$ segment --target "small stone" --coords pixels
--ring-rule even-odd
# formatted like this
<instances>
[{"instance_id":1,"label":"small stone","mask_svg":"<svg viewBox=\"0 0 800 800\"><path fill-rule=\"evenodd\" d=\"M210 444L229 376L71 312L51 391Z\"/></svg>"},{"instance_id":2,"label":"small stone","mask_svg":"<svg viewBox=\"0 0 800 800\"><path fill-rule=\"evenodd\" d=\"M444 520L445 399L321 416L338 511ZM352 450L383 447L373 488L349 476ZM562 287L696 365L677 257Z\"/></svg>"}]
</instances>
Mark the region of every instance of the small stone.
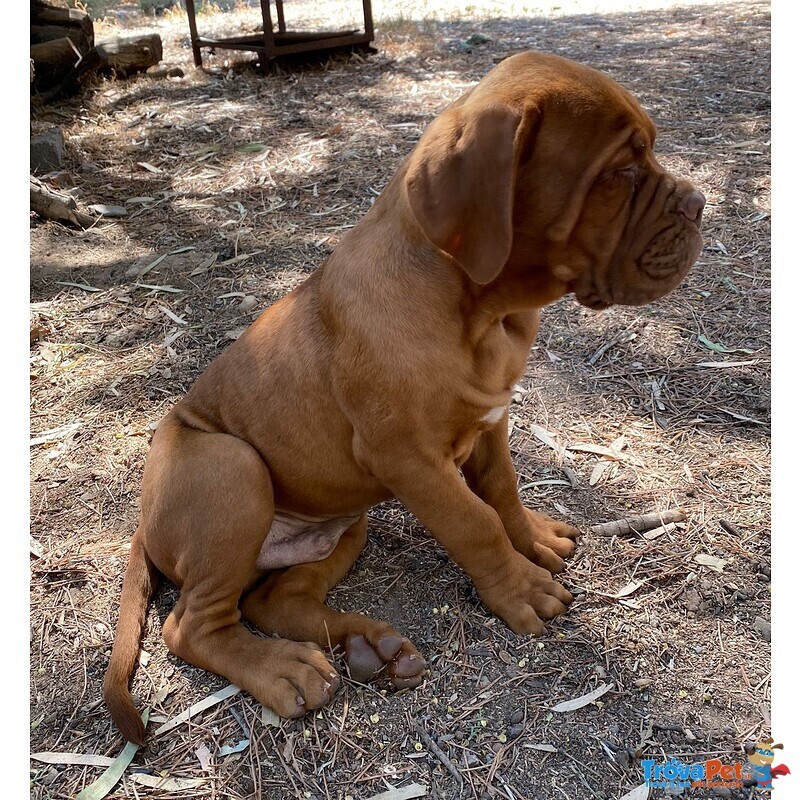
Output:
<instances>
[{"instance_id":1,"label":"small stone","mask_svg":"<svg viewBox=\"0 0 800 800\"><path fill-rule=\"evenodd\" d=\"M32 172L42 174L61 169L64 165L64 139L60 129L53 127L31 138L30 143L30 167Z\"/></svg>"},{"instance_id":2,"label":"small stone","mask_svg":"<svg viewBox=\"0 0 800 800\"><path fill-rule=\"evenodd\" d=\"M695 588L689 588L684 593L683 598L687 611L694 613L697 613L700 609L702 601L700 594Z\"/></svg>"},{"instance_id":3,"label":"small stone","mask_svg":"<svg viewBox=\"0 0 800 800\"><path fill-rule=\"evenodd\" d=\"M253 309L257 305L258 301L256 297L251 295L246 295L248 296L243 297L239 305L239 310L243 312L247 312Z\"/></svg>"},{"instance_id":4,"label":"small stone","mask_svg":"<svg viewBox=\"0 0 800 800\"><path fill-rule=\"evenodd\" d=\"M767 641L771 641L771 623L758 615L754 620L754 627L761 636L761 637Z\"/></svg>"},{"instance_id":5,"label":"small stone","mask_svg":"<svg viewBox=\"0 0 800 800\"><path fill-rule=\"evenodd\" d=\"M513 725L521 723L524 718L525 714L524 709L519 709L513 712L509 718L509 724Z\"/></svg>"},{"instance_id":6,"label":"small stone","mask_svg":"<svg viewBox=\"0 0 800 800\"><path fill-rule=\"evenodd\" d=\"M712 796L717 797L728 798L732 797L732 793L730 789L725 787L716 787L712 789Z\"/></svg>"},{"instance_id":7,"label":"small stone","mask_svg":"<svg viewBox=\"0 0 800 800\"><path fill-rule=\"evenodd\" d=\"M507 735L509 739L515 739L519 737L522 733L524 729L522 724L511 724L507 729Z\"/></svg>"}]
</instances>

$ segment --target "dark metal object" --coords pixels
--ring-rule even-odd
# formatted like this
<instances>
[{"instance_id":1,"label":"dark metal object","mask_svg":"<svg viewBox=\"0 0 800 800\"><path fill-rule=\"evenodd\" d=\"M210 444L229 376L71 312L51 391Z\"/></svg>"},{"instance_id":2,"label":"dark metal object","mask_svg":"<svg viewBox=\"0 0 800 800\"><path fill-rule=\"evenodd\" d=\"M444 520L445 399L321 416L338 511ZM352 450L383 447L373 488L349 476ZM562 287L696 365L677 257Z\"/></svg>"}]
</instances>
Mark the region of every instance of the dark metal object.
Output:
<instances>
[{"instance_id":1,"label":"dark metal object","mask_svg":"<svg viewBox=\"0 0 800 800\"><path fill-rule=\"evenodd\" d=\"M372 17L371 0L362 0L364 19L364 32L350 30L309 32L301 31L287 31L284 15L283 0L274 0L277 12L278 30L274 31L271 17L270 0L260 0L263 20L263 33L250 34L217 39L199 36L197 29L194 0L185 0L195 66L202 66L201 47L252 51L257 52L263 70L268 73L270 61L282 55L314 52L345 47L357 47L368 48L374 37L374 29Z\"/></svg>"}]
</instances>

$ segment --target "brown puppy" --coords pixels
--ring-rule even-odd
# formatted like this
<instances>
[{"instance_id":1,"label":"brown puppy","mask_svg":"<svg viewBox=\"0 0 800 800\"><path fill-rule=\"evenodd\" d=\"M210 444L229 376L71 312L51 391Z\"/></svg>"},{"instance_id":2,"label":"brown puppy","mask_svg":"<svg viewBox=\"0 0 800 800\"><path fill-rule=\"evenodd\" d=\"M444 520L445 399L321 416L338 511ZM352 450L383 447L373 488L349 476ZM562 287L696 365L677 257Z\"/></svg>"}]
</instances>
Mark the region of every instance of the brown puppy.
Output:
<instances>
[{"instance_id":1,"label":"brown puppy","mask_svg":"<svg viewBox=\"0 0 800 800\"><path fill-rule=\"evenodd\" d=\"M507 59L435 120L366 216L304 284L268 309L200 378L157 429L144 472L141 521L132 542L115 643L103 689L111 714L126 738L141 743L145 732L128 690L148 603L161 572L182 589L162 631L169 650L193 664L224 676L285 717L298 716L329 701L340 682L321 647L342 646L352 675L363 681L383 669L397 688L418 685L426 664L413 645L386 623L328 609L324 598L355 561L366 541L368 509L385 498L399 497L469 575L484 603L518 633L541 633L544 620L564 612L572 597L553 577L573 549L577 530L521 505L507 442L507 406L537 331L540 307L570 292L589 308L648 303L679 284L700 252L703 194L663 171L653 155L654 125L630 94L602 74L558 57L529 53ZM283 638L259 638L242 625L241 618Z\"/></svg>"}]
</instances>

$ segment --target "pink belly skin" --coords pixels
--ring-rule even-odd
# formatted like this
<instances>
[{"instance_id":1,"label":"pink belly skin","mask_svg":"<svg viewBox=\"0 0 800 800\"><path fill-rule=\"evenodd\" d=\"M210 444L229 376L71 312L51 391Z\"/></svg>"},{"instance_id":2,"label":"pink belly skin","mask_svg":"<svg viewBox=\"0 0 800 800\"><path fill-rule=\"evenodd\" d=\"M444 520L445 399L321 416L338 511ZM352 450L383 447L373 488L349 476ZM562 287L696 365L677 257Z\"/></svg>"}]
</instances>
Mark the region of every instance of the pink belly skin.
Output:
<instances>
[{"instance_id":1,"label":"pink belly skin","mask_svg":"<svg viewBox=\"0 0 800 800\"><path fill-rule=\"evenodd\" d=\"M336 546L343 533L360 518L360 514L354 516L329 519L305 519L282 512L276 512L274 519L257 559L256 568L260 570L269 570L282 568L298 564L319 561L329 556Z\"/></svg>"}]
</instances>

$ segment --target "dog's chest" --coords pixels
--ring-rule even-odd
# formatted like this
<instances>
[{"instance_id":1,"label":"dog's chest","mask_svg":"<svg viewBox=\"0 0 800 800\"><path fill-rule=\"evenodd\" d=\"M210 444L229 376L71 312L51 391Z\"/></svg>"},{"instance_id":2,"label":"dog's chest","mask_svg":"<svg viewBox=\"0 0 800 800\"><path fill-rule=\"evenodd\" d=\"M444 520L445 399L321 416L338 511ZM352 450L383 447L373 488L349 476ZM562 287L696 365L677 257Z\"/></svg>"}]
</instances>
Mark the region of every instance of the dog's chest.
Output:
<instances>
[{"instance_id":1,"label":"dog's chest","mask_svg":"<svg viewBox=\"0 0 800 800\"><path fill-rule=\"evenodd\" d=\"M309 519L276 512L271 526L257 559L256 568L260 570L272 570L303 563L319 561L327 557L333 551L342 535L349 527L359 519L359 515L329 519Z\"/></svg>"}]
</instances>

